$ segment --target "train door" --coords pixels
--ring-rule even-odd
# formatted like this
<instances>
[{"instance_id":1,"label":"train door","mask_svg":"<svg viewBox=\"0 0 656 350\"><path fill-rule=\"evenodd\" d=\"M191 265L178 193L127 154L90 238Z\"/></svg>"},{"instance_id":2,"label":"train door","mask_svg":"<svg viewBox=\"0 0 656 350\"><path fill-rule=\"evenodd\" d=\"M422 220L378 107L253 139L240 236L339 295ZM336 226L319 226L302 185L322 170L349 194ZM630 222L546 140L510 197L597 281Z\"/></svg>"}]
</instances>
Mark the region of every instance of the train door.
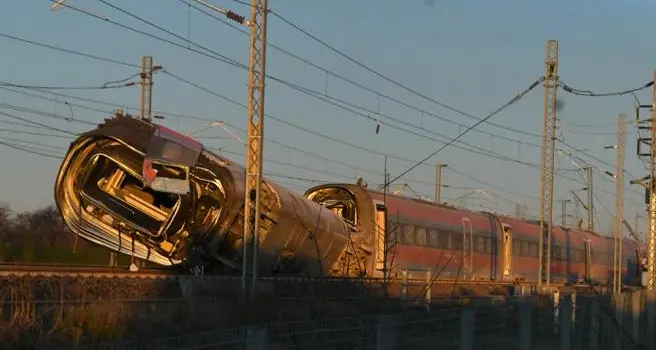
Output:
<instances>
[{"instance_id":1,"label":"train door","mask_svg":"<svg viewBox=\"0 0 656 350\"><path fill-rule=\"evenodd\" d=\"M472 223L470 219L466 217L462 217L463 230L462 243L462 268L464 272L464 276L471 277L473 269L473 227Z\"/></svg>"},{"instance_id":2,"label":"train door","mask_svg":"<svg viewBox=\"0 0 656 350\"><path fill-rule=\"evenodd\" d=\"M512 276L512 260L513 254L512 247L513 245L512 230L511 226L507 224L502 224L503 233L504 255L504 266L503 270L504 276Z\"/></svg>"},{"instance_id":3,"label":"train door","mask_svg":"<svg viewBox=\"0 0 656 350\"><path fill-rule=\"evenodd\" d=\"M586 238L584 242L585 250L585 277L586 281L590 282L591 280L591 270L593 262L593 250L592 243L587 239Z\"/></svg>"},{"instance_id":4,"label":"train door","mask_svg":"<svg viewBox=\"0 0 656 350\"><path fill-rule=\"evenodd\" d=\"M386 242L388 241L387 224L387 211L384 204L378 201L374 202L375 209L376 245L375 253L376 258L375 269L377 275L385 275L387 261L386 257L387 249Z\"/></svg>"}]
</instances>

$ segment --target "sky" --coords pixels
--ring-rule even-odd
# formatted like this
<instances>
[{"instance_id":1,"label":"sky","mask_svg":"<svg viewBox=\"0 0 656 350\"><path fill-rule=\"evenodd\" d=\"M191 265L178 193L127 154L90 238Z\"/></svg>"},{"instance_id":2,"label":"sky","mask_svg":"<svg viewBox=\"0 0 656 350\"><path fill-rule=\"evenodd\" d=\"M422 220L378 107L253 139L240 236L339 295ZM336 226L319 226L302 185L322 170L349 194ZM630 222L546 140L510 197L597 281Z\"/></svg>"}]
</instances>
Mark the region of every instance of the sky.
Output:
<instances>
[{"instance_id":1,"label":"sky","mask_svg":"<svg viewBox=\"0 0 656 350\"><path fill-rule=\"evenodd\" d=\"M559 76L570 87L600 93L620 91L641 86L653 79L655 48L642 36L656 11L656 5L646 0L519 1L391 0L269 1L267 67L266 98L264 170L270 179L300 192L320 182L354 182L362 176L372 187L382 183L387 153L387 170L393 178L478 121L434 103L445 104L481 119L544 76L545 47L547 39L559 40ZM50 12L50 0L26 0L7 3L0 12L0 81L33 88L0 87L0 160L0 200L16 211L30 210L52 204L55 178L62 159L29 153L12 146L61 157L74 137L61 131L77 133L89 130L119 107L138 115L139 88L58 90L33 87L94 87L133 76L140 69L49 49L5 37L8 35L139 66L143 55L153 56L155 64L165 69L154 76L153 111L165 117L160 123L184 133L194 133L207 147L220 149L226 157L244 164L246 109L229 101L247 102L247 70L215 59L217 54L247 65L249 41L240 24L227 25L186 5L184 0L105 1L124 11L119 11L98 0L67 0L68 4L180 45L175 46L65 7ZM487 211L513 214L516 204L525 205L531 218L539 215L541 145L544 113L544 88L540 85L514 104L475 129L391 185L391 191L434 199L435 163L444 163L442 201ZM617 120L620 113L627 113L625 216L632 224L636 213L641 214L639 231L646 229L644 190L628 181L648 174L636 153L634 95L603 97L576 96L559 89L557 93L563 107L558 116L557 147L577 158L577 164L594 166L595 226L610 233L615 209L615 180L602 172L615 172L616 151L603 148L617 143ZM566 155L557 155L553 221L561 222L561 198L571 198L571 189L586 201L584 174ZM378 73L411 89L415 94L370 72L294 28L289 22ZM236 0L210 0L213 4L250 17L250 7ZM642 104L650 104L651 88L635 93ZM584 215L583 209L569 202L568 214L574 217ZM217 119L226 123L228 131L217 127L198 132ZM133 14L159 26L160 30L129 15ZM175 75L202 88L176 80Z\"/></svg>"}]
</instances>

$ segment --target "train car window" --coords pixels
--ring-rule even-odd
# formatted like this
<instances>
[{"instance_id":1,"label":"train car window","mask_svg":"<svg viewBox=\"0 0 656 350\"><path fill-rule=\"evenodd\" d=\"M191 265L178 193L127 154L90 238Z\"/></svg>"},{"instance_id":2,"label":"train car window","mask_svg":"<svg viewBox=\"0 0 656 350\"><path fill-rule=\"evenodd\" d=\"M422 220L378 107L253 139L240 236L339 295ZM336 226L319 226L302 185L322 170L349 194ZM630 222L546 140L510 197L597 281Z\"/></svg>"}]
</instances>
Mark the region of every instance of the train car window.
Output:
<instances>
[{"instance_id":1,"label":"train car window","mask_svg":"<svg viewBox=\"0 0 656 350\"><path fill-rule=\"evenodd\" d=\"M525 241L522 241L521 244L521 252L523 256L529 256L529 243Z\"/></svg>"},{"instance_id":2,"label":"train car window","mask_svg":"<svg viewBox=\"0 0 656 350\"><path fill-rule=\"evenodd\" d=\"M450 249L450 232L446 231L439 231L438 234L438 243L440 248L443 249Z\"/></svg>"},{"instance_id":3,"label":"train car window","mask_svg":"<svg viewBox=\"0 0 656 350\"><path fill-rule=\"evenodd\" d=\"M426 228L417 226L415 229L416 240L416 244L421 245L426 245Z\"/></svg>"},{"instance_id":4,"label":"train car window","mask_svg":"<svg viewBox=\"0 0 656 350\"><path fill-rule=\"evenodd\" d=\"M516 239L513 239L513 255L515 256L519 256L520 254L520 241Z\"/></svg>"},{"instance_id":5,"label":"train car window","mask_svg":"<svg viewBox=\"0 0 656 350\"><path fill-rule=\"evenodd\" d=\"M433 247L438 247L438 231L435 229L428 229L428 245L432 246Z\"/></svg>"},{"instance_id":6,"label":"train car window","mask_svg":"<svg viewBox=\"0 0 656 350\"><path fill-rule=\"evenodd\" d=\"M484 253L485 251L485 238L483 237L477 237L476 240L476 247L475 251L480 253Z\"/></svg>"},{"instance_id":7,"label":"train car window","mask_svg":"<svg viewBox=\"0 0 656 350\"><path fill-rule=\"evenodd\" d=\"M457 233L453 232L450 232L449 237L449 249L456 250L461 250L463 247L462 243L463 233L461 232Z\"/></svg>"},{"instance_id":8,"label":"train car window","mask_svg":"<svg viewBox=\"0 0 656 350\"><path fill-rule=\"evenodd\" d=\"M398 223L394 222L388 222L387 233L386 231L388 243L389 242L393 244L398 242L397 241L399 227Z\"/></svg>"},{"instance_id":9,"label":"train car window","mask_svg":"<svg viewBox=\"0 0 656 350\"><path fill-rule=\"evenodd\" d=\"M403 243L408 244L414 244L414 226L409 224L407 224L403 225L403 227L404 232L403 233Z\"/></svg>"},{"instance_id":10,"label":"train car window","mask_svg":"<svg viewBox=\"0 0 656 350\"><path fill-rule=\"evenodd\" d=\"M492 240L490 238L486 238L485 241L486 245L486 249L485 252L487 253L491 253L492 251Z\"/></svg>"},{"instance_id":11,"label":"train car window","mask_svg":"<svg viewBox=\"0 0 656 350\"><path fill-rule=\"evenodd\" d=\"M530 243L530 245L529 245L531 257L538 257L538 244L534 243Z\"/></svg>"},{"instance_id":12,"label":"train car window","mask_svg":"<svg viewBox=\"0 0 656 350\"><path fill-rule=\"evenodd\" d=\"M553 259L556 260L561 260L562 258L562 252L561 247L557 246L553 246Z\"/></svg>"}]
</instances>

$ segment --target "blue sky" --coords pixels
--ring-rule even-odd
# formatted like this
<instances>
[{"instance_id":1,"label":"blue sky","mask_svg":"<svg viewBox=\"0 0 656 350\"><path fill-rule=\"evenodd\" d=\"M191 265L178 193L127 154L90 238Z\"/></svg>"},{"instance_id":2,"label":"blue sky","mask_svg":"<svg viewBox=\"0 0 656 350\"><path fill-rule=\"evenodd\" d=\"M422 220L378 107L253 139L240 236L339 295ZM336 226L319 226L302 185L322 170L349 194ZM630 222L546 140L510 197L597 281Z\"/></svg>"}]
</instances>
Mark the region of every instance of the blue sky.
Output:
<instances>
[{"instance_id":1,"label":"blue sky","mask_svg":"<svg viewBox=\"0 0 656 350\"><path fill-rule=\"evenodd\" d=\"M545 41L552 38L560 41L560 74L562 81L575 88L600 92L617 91L640 86L652 78L656 48L642 36L656 9L649 1L548 1L395 1L271 1L268 6L276 13L374 69L434 99L482 118L544 74ZM362 114L414 131L415 135L382 124L376 135L376 123L268 79L265 111L276 119L265 120L265 172L274 174L270 178L300 191L312 185L309 179L352 182L361 175L371 184L381 183L385 153L397 157L388 159L388 170L394 176L413 164L398 159L420 160L442 145L433 138L456 136L462 127L435 118L432 114L462 125L472 125L476 121L452 112L366 72L270 14L268 41L324 68L414 107L408 108L349 84L271 48L268 52L267 74L370 110ZM51 13L49 0L25 0L5 5L0 13L0 33L140 65L142 55L150 55L169 72L243 103L247 95L247 71L132 32L66 8ZM538 215L540 169L449 147L393 185L410 184L402 193L433 197L434 163L447 163L442 196L447 201L481 188L492 197L468 195L462 204L489 211L512 212L516 202L528 205L530 215ZM50 50L0 37L1 81L32 86L97 86L138 73L135 69ZM135 113L140 100L138 86L120 89L57 91L64 94L103 101L113 106L27 89L14 90L43 97L39 99L0 88L0 111L52 127L81 133L93 126L78 121L98 123L119 105ZM614 144L618 113L626 112L628 121L634 119L632 96L600 98L578 97L559 90L558 95L565 103L558 133L568 144L610 164L604 164L576 151L574 155L602 169L614 172L615 150L603 150L604 145ZM190 9L180 0L114 0L110 3L241 63L248 62L248 37L216 20ZM541 85L520 101L491 120L502 127L483 125L460 139L469 147L539 165L541 138L543 120L543 89ZM247 110L158 72L153 93L153 109L168 117L163 124L186 133L202 129L213 119L244 128ZM60 161L3 147L0 156L6 166L1 168L0 199L18 211L40 207L52 203L54 178ZM55 130L16 125L24 122L0 114L0 141L62 155L71 140ZM615 181L595 172L597 225L607 232L615 207ZM97 1L68 0L69 4L79 6L110 19L186 45L186 43ZM218 127L199 133L207 147L224 147L227 157L243 162L244 146ZM635 125L627 125L626 169L635 177L647 174L635 152ZM635 212L644 213L642 189L627 185L632 176L626 176L625 216L632 221ZM557 177L555 201L586 185ZM582 175L566 157L556 159L559 174L581 180ZM249 8L232 0L212 0L214 4L249 16ZM287 125L295 125L359 147L354 148ZM66 117L71 113L64 100L73 106L73 123L53 118L51 113ZM643 104L650 102L651 89L637 93ZM560 203L554 202L555 220L560 221ZM173 116L177 114L201 118L205 121ZM558 142L558 149L573 150ZM40 137L23 132L49 134ZM406 126L385 118L394 117ZM528 133L511 132L508 127ZM585 192L577 192L585 201Z\"/></svg>"}]
</instances>

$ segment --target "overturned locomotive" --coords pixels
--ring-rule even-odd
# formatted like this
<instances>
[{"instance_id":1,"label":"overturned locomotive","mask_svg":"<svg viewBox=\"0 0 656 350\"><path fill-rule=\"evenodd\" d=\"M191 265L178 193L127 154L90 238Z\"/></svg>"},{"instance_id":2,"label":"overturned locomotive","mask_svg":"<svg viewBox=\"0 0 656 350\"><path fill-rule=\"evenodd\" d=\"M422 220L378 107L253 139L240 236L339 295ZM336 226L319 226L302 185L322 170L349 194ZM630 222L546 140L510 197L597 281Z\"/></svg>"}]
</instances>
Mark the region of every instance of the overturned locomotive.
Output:
<instances>
[{"instance_id":1,"label":"overturned locomotive","mask_svg":"<svg viewBox=\"0 0 656 350\"><path fill-rule=\"evenodd\" d=\"M162 265L202 264L204 268L223 273L236 273L241 270L242 260L245 168L205 148L201 143L160 125L127 116L117 115L73 141L60 167L55 186L55 201L68 227L83 238L117 252ZM346 266L350 254L350 238L354 228L328 209L264 178L262 185L258 269L261 276L274 274L293 275L343 275L354 268ZM367 275L362 269L356 274Z\"/></svg>"}]
</instances>

